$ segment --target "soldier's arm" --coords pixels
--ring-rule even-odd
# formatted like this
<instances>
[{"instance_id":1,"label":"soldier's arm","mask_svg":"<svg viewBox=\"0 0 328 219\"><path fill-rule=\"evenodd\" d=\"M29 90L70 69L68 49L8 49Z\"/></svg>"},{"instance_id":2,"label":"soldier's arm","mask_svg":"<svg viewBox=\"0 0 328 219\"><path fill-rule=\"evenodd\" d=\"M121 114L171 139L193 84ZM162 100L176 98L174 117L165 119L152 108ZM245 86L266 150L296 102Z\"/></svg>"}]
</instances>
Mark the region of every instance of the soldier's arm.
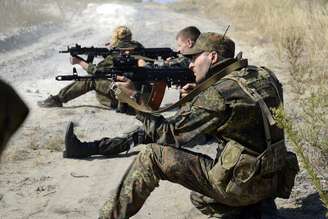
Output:
<instances>
[{"instance_id":1,"label":"soldier's arm","mask_svg":"<svg viewBox=\"0 0 328 219\"><path fill-rule=\"evenodd\" d=\"M77 64L81 66L84 70L87 70L89 66L89 63L88 63L81 59L77 57L72 57L71 55L70 59L70 63L73 65Z\"/></svg>"},{"instance_id":2,"label":"soldier's arm","mask_svg":"<svg viewBox=\"0 0 328 219\"><path fill-rule=\"evenodd\" d=\"M108 56L103 60L97 64L95 64L89 63L86 69L87 73L90 74L94 75L97 70L102 68L105 67L112 67L113 65L113 57L110 55Z\"/></svg>"},{"instance_id":3,"label":"soldier's arm","mask_svg":"<svg viewBox=\"0 0 328 219\"><path fill-rule=\"evenodd\" d=\"M169 119L165 119L162 115L157 116L152 114L140 113L136 117L143 122L145 132L156 143L169 145L180 146L188 142L199 135L211 133L219 127L226 119L229 115L225 106L223 97L219 94L215 88L211 87L197 97L173 117Z\"/></svg>"}]
</instances>

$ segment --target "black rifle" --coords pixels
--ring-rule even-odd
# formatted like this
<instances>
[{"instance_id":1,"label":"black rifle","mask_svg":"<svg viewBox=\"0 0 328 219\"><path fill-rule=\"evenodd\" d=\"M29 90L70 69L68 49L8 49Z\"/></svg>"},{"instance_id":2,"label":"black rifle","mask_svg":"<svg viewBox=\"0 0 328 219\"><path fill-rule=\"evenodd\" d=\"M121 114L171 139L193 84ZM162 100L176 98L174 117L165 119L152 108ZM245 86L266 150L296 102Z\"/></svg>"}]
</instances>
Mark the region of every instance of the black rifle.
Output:
<instances>
[{"instance_id":1,"label":"black rifle","mask_svg":"<svg viewBox=\"0 0 328 219\"><path fill-rule=\"evenodd\" d=\"M168 67L158 67L160 66L152 67L127 67L125 66L123 67L103 68L97 71L94 75L80 76L77 72L75 68L73 68L73 75L60 75L56 76L56 80L60 81L64 81L77 80L75 81L84 80L111 79L115 81L118 75L127 77L134 82L141 83L150 83L154 82L165 81L168 87L173 85L182 86L188 83L195 83L195 78L191 70L186 68Z\"/></svg>"},{"instance_id":2,"label":"black rifle","mask_svg":"<svg viewBox=\"0 0 328 219\"><path fill-rule=\"evenodd\" d=\"M55 79L59 81L70 80L86 80L109 79L116 80L117 75L125 76L134 82L141 84L163 81L164 80L169 87L173 85L182 86L187 83L191 83L195 82L195 78L193 73L190 69L183 67L166 65L163 61L157 64L149 64L144 67L138 67L138 59L137 59L129 54L121 53L113 58L113 67L97 67L96 71L93 75L83 76L79 76L75 68L73 68L73 75L58 75Z\"/></svg>"},{"instance_id":3,"label":"black rifle","mask_svg":"<svg viewBox=\"0 0 328 219\"><path fill-rule=\"evenodd\" d=\"M72 57L77 57L89 63L93 62L94 57L101 56L105 59L108 55L115 54L116 54L128 52L133 55L138 55L153 59L158 59L160 56L162 59L166 59L170 57L177 57L178 53L174 51L170 48L110 48L90 47L81 47L81 45L77 44L73 47L68 46L67 50L61 51L58 52L61 53L70 53ZM79 55L87 55L87 60L82 59Z\"/></svg>"}]
</instances>

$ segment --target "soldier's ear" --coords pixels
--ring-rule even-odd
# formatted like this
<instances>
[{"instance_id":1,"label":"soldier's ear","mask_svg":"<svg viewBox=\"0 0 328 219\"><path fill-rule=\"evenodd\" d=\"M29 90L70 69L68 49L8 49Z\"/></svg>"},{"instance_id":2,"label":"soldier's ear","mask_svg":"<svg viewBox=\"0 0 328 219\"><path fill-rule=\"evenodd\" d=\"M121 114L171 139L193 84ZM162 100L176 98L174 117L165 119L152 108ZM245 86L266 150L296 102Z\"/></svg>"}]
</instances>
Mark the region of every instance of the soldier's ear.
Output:
<instances>
[{"instance_id":1,"label":"soldier's ear","mask_svg":"<svg viewBox=\"0 0 328 219\"><path fill-rule=\"evenodd\" d=\"M194 41L190 40L192 39L187 39L187 44L189 48L192 48L194 44Z\"/></svg>"},{"instance_id":2,"label":"soldier's ear","mask_svg":"<svg viewBox=\"0 0 328 219\"><path fill-rule=\"evenodd\" d=\"M217 52L213 51L209 54L211 55L211 60L212 64L218 62L218 56Z\"/></svg>"}]
</instances>

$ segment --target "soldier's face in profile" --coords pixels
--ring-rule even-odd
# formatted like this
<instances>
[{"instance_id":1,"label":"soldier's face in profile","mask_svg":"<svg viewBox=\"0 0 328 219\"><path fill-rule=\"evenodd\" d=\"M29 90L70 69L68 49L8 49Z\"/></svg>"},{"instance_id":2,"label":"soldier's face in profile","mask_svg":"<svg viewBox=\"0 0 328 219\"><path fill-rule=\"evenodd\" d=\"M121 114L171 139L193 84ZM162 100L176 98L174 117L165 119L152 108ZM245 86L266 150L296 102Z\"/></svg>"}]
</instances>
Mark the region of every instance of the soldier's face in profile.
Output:
<instances>
[{"instance_id":1,"label":"soldier's face in profile","mask_svg":"<svg viewBox=\"0 0 328 219\"><path fill-rule=\"evenodd\" d=\"M194 55L192 58L189 68L193 71L196 78L196 82L200 82L204 80L206 77L206 75L211 65L212 61L212 57L211 53L207 52L202 52L202 53Z\"/></svg>"},{"instance_id":2,"label":"soldier's face in profile","mask_svg":"<svg viewBox=\"0 0 328 219\"><path fill-rule=\"evenodd\" d=\"M176 41L177 45L177 51L181 53L184 53L186 50L187 49L191 48L193 45L192 41L189 39L187 39L183 37L178 37Z\"/></svg>"}]
</instances>

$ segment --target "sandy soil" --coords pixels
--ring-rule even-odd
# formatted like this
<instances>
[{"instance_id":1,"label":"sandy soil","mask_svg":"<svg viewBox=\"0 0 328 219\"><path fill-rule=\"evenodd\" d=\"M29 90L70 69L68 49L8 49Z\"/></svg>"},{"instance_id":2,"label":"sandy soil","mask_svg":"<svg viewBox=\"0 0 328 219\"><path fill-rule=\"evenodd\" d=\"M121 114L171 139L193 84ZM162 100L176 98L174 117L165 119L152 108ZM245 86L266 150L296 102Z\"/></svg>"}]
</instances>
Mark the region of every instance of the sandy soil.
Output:
<instances>
[{"instance_id":1,"label":"sandy soil","mask_svg":"<svg viewBox=\"0 0 328 219\"><path fill-rule=\"evenodd\" d=\"M57 74L70 73L71 67L68 61L68 55L61 55L57 52L70 44L79 43L86 46L90 45L101 46L107 41L113 28L118 25L126 24L132 28L135 38L148 47L174 46L176 32L185 26L196 25L203 31L224 31L226 23L215 23L199 16L190 16L169 11L165 7L148 4L132 4L128 5L110 4L92 4L83 12L81 17L74 17L60 27L56 26L54 32L39 38L37 42L0 54L1 77L13 84L29 106L31 110L30 116L23 126L10 142L0 167L0 218L96 218L99 209L118 183L120 178L134 157L138 147L127 156L112 158L95 157L81 160L63 159L62 154L65 127L70 120L77 123L76 133L83 140L88 140L98 139L105 136L114 137L130 130L140 124L133 116L124 115L102 108L95 99L94 93L89 93L70 102L62 108L44 109L37 107L36 102L45 98L50 94L54 94L67 84L63 82L58 82L53 79ZM133 218L137 219L146 218L174 218L179 219L192 218L197 219L208 218L198 213L189 200L189 191L180 186L162 181L159 188L154 191L141 210ZM283 215L287 218L323 218L323 210L313 189L306 180L307 176L303 171L298 178L298 182L291 200L278 200L279 207ZM262 64L267 60L272 59L268 50L260 47L250 46L240 38L238 50L249 51L244 53L253 63ZM177 99L177 90L169 90L164 103L172 102ZM279 77L284 80L284 75L280 73ZM210 150L210 145L202 150Z\"/></svg>"}]
</instances>

